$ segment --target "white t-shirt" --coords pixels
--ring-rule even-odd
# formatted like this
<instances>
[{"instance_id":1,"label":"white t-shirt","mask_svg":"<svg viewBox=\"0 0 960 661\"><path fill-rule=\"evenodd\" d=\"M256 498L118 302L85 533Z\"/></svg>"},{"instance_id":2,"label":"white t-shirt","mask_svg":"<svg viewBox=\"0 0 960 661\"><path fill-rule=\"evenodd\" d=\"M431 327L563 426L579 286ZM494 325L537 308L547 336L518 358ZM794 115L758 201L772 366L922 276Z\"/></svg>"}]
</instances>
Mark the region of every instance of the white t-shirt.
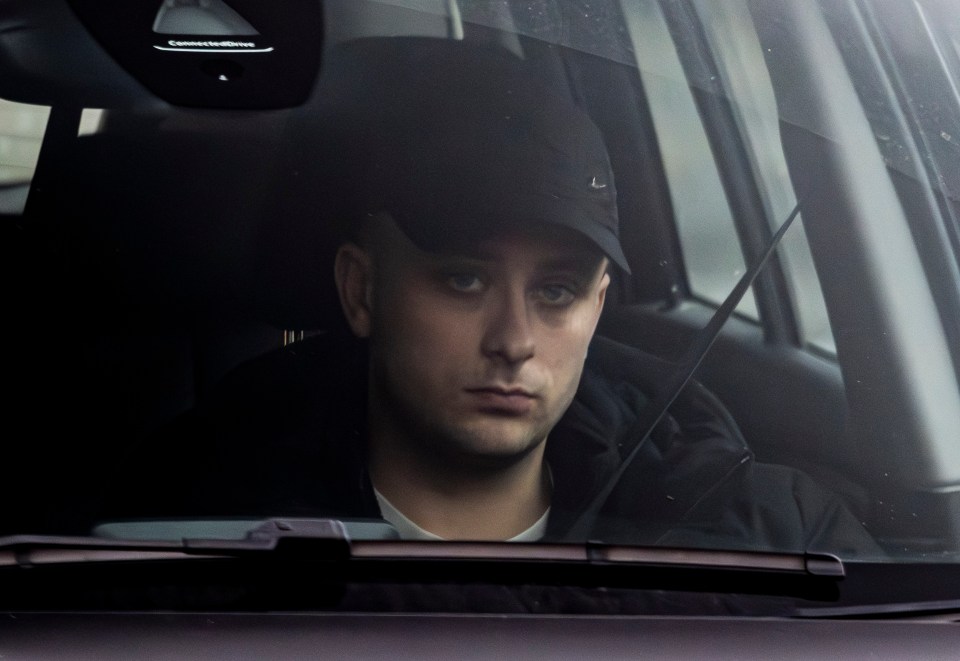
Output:
<instances>
[{"instance_id":1,"label":"white t-shirt","mask_svg":"<svg viewBox=\"0 0 960 661\"><path fill-rule=\"evenodd\" d=\"M383 518L397 530L401 538L405 540L423 540L444 541L442 538L422 528L407 517L389 502L378 490L374 490ZM550 509L549 506L544 513L532 526L515 536L504 541L511 542L528 542L537 541L542 538L546 531Z\"/></svg>"}]
</instances>

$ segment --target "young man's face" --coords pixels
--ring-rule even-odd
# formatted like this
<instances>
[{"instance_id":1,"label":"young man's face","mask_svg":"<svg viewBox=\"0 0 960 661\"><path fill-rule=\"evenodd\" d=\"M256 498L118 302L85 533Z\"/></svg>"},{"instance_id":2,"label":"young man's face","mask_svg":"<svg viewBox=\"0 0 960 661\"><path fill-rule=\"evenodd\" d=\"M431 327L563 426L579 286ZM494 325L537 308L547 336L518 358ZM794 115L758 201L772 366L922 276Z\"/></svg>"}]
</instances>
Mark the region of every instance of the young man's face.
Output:
<instances>
[{"instance_id":1,"label":"young man's face","mask_svg":"<svg viewBox=\"0 0 960 661\"><path fill-rule=\"evenodd\" d=\"M429 253L417 248L389 221L372 250L350 247L357 277L366 269L366 278L358 306L344 305L354 333L371 338L371 413L396 437L443 462L495 466L516 461L540 445L571 402L578 385L588 346L600 315L609 278L604 256L576 233L560 228L501 235L457 252Z\"/></svg>"}]
</instances>

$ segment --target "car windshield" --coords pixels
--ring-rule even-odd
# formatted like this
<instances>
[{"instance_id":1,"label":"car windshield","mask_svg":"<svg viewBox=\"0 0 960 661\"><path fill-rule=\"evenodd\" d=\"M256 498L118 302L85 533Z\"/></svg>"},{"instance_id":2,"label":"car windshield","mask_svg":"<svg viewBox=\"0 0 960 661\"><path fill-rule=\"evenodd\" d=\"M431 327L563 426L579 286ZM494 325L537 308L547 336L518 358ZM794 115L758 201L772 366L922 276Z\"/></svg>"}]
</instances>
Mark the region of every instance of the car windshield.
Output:
<instances>
[{"instance_id":1,"label":"car windshield","mask_svg":"<svg viewBox=\"0 0 960 661\"><path fill-rule=\"evenodd\" d=\"M280 518L386 522L374 535L406 540L517 541L833 555L850 562L955 562L960 548L960 209L960 11L947 0L765 2L757 0L329 0L322 2L48 0L0 9L0 213L6 237L4 362L8 379L0 535L46 534L122 538L241 537L264 520Z\"/></svg>"}]
</instances>

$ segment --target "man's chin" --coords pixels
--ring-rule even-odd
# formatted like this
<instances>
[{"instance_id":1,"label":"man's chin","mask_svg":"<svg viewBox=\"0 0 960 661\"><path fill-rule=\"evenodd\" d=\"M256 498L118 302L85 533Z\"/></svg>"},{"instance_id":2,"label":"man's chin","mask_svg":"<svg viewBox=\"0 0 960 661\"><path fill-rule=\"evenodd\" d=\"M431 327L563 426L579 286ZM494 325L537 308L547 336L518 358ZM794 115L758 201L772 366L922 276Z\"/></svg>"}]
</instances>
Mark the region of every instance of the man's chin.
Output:
<instances>
[{"instance_id":1,"label":"man's chin","mask_svg":"<svg viewBox=\"0 0 960 661\"><path fill-rule=\"evenodd\" d=\"M504 430L484 430L483 433L474 432L457 436L448 446L450 458L462 465L491 470L504 470L525 460L543 444L546 435L508 433Z\"/></svg>"}]
</instances>

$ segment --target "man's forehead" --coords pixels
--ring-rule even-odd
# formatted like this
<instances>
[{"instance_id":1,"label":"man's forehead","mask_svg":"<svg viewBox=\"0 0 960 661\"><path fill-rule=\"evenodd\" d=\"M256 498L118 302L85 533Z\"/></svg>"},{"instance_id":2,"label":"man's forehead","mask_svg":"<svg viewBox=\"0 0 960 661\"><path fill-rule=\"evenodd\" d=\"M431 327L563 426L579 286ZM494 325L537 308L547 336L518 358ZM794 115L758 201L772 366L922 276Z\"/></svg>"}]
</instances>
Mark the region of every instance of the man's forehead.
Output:
<instances>
[{"instance_id":1,"label":"man's forehead","mask_svg":"<svg viewBox=\"0 0 960 661\"><path fill-rule=\"evenodd\" d=\"M465 239L446 245L437 254L444 257L460 257L489 262L500 262L506 257L519 258L531 265L546 268L573 268L594 270L607 261L605 255L588 238L573 230L555 226L536 226L504 230L478 239Z\"/></svg>"}]
</instances>

